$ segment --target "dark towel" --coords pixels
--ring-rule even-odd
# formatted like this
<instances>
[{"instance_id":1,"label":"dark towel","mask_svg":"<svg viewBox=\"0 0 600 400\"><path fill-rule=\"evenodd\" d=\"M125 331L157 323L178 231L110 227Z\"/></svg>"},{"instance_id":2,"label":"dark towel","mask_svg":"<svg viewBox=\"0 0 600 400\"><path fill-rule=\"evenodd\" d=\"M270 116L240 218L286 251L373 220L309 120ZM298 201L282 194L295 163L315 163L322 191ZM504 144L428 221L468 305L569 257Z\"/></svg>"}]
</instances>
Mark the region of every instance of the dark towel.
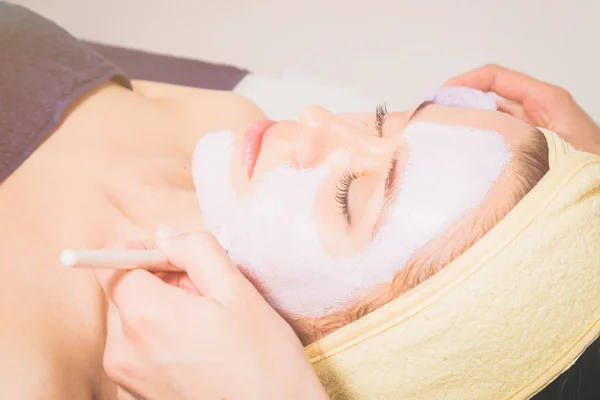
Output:
<instances>
[{"instance_id":1,"label":"dark towel","mask_svg":"<svg viewBox=\"0 0 600 400\"><path fill-rule=\"evenodd\" d=\"M98 52L118 65L133 79L147 80L200 88L222 90L232 90L247 75L248 71L231 66L178 57L163 55L132 49L128 49L91 42L87 43Z\"/></svg>"},{"instance_id":2,"label":"dark towel","mask_svg":"<svg viewBox=\"0 0 600 400\"><path fill-rule=\"evenodd\" d=\"M125 73L108 59L94 51L90 46L77 40L54 23L23 7L0 1L0 183L17 169L57 125L72 102L85 93L107 81L112 80L125 87L131 88L129 79Z\"/></svg>"}]
</instances>

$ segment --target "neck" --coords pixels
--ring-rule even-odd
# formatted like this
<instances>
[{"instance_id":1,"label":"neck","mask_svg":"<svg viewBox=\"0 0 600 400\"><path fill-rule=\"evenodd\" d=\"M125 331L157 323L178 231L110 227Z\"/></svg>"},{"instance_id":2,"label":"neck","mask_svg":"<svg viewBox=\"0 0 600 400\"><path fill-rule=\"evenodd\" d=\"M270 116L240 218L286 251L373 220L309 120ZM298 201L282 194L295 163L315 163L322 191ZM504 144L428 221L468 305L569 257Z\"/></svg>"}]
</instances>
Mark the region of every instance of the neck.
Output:
<instances>
[{"instance_id":1,"label":"neck","mask_svg":"<svg viewBox=\"0 0 600 400\"><path fill-rule=\"evenodd\" d=\"M143 95L110 85L89 99L78 110L78 114L70 119L73 132L88 131L86 144L92 147L98 155L94 176L104 188L108 202L115 211L116 219L116 228L112 237L118 241L154 237L155 226L160 223L168 224L185 231L202 229L204 225L200 212L191 173L191 154L199 132L204 132L203 126L189 127L190 123L177 107L166 107L163 102L147 99ZM90 117L95 121L101 110L104 117L96 124L93 131L82 129L89 126Z\"/></svg>"},{"instance_id":2,"label":"neck","mask_svg":"<svg viewBox=\"0 0 600 400\"><path fill-rule=\"evenodd\" d=\"M169 225L186 232L204 229L204 224L193 183L190 162L183 157L171 156L131 158L123 165L113 164L109 199L114 208L118 211L119 216L117 226L116 241L153 238L156 226L161 223Z\"/></svg>"}]
</instances>

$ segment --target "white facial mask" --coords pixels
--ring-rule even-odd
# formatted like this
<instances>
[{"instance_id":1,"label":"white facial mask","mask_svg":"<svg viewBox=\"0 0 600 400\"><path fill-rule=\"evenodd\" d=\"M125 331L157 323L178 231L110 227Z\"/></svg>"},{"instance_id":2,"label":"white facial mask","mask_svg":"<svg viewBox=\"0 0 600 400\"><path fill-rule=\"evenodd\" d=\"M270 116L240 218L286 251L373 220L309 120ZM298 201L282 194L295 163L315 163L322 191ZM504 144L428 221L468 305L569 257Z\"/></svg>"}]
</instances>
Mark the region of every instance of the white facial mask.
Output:
<instances>
[{"instance_id":1,"label":"white facial mask","mask_svg":"<svg viewBox=\"0 0 600 400\"><path fill-rule=\"evenodd\" d=\"M317 192L330 172L329 167L324 164L318 168L298 170L286 165L279 166L265 176L256 192L246 198L237 198L230 182L230 168L233 139L231 132L216 132L208 134L199 141L193 159L194 180L201 208L207 227L228 251L230 258L260 283L263 294L274 307L298 316L317 317L324 315L371 291L377 284L390 283L418 248L449 228L461 216L481 203L511 157L503 138L495 132L421 122L409 126L404 133L409 149L407 168L399 183L400 191L387 220L371 244L362 252L349 257L331 257L323 246L318 233L314 210Z\"/></svg>"}]
</instances>

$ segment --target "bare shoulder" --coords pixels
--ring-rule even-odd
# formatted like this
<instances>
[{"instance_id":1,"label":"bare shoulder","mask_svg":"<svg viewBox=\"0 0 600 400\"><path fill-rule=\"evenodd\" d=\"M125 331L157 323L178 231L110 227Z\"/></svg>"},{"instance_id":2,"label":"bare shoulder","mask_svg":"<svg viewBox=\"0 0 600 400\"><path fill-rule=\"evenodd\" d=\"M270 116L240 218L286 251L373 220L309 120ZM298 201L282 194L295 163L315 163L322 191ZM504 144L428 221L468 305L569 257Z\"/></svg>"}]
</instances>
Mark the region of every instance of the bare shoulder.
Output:
<instances>
[{"instance_id":1,"label":"bare shoulder","mask_svg":"<svg viewBox=\"0 0 600 400\"><path fill-rule=\"evenodd\" d=\"M235 115L235 119L239 119L244 121L260 119L265 117L263 111L251 100L239 94L229 91L201 89L171 84L148 81L134 80L132 83L134 91L149 99L173 104L183 109L195 113L200 111L215 110L229 110L228 115Z\"/></svg>"}]
</instances>

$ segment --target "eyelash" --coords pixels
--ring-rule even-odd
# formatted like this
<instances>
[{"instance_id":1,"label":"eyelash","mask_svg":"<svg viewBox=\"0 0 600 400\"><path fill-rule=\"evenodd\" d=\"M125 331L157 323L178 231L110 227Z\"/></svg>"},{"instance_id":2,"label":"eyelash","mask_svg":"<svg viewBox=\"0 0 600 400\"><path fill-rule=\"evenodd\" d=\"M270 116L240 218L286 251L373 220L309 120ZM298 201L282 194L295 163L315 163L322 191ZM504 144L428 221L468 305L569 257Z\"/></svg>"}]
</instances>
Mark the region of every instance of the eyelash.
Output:
<instances>
[{"instance_id":1,"label":"eyelash","mask_svg":"<svg viewBox=\"0 0 600 400\"><path fill-rule=\"evenodd\" d=\"M361 174L350 172L346 172L342 174L342 175L338 184L336 188L336 193L335 198L337 203L348 223L350 223L350 216L348 212L348 194L350 185L352 181L358 178Z\"/></svg>"},{"instance_id":2,"label":"eyelash","mask_svg":"<svg viewBox=\"0 0 600 400\"><path fill-rule=\"evenodd\" d=\"M386 103L380 103L376 108L376 121L375 123L377 132L378 132L379 137L382 137L383 135L382 129L384 124L385 118L388 112L387 108Z\"/></svg>"},{"instance_id":3,"label":"eyelash","mask_svg":"<svg viewBox=\"0 0 600 400\"><path fill-rule=\"evenodd\" d=\"M347 171L348 172L343 173L337 186L336 187L336 193L335 198L342 213L348 223L350 223L350 216L348 210L348 193L351 182L361 176L361 174ZM380 103L376 108L376 119L375 124L379 137L383 136L382 130L385 118L388 112L387 107L385 103Z\"/></svg>"}]
</instances>

